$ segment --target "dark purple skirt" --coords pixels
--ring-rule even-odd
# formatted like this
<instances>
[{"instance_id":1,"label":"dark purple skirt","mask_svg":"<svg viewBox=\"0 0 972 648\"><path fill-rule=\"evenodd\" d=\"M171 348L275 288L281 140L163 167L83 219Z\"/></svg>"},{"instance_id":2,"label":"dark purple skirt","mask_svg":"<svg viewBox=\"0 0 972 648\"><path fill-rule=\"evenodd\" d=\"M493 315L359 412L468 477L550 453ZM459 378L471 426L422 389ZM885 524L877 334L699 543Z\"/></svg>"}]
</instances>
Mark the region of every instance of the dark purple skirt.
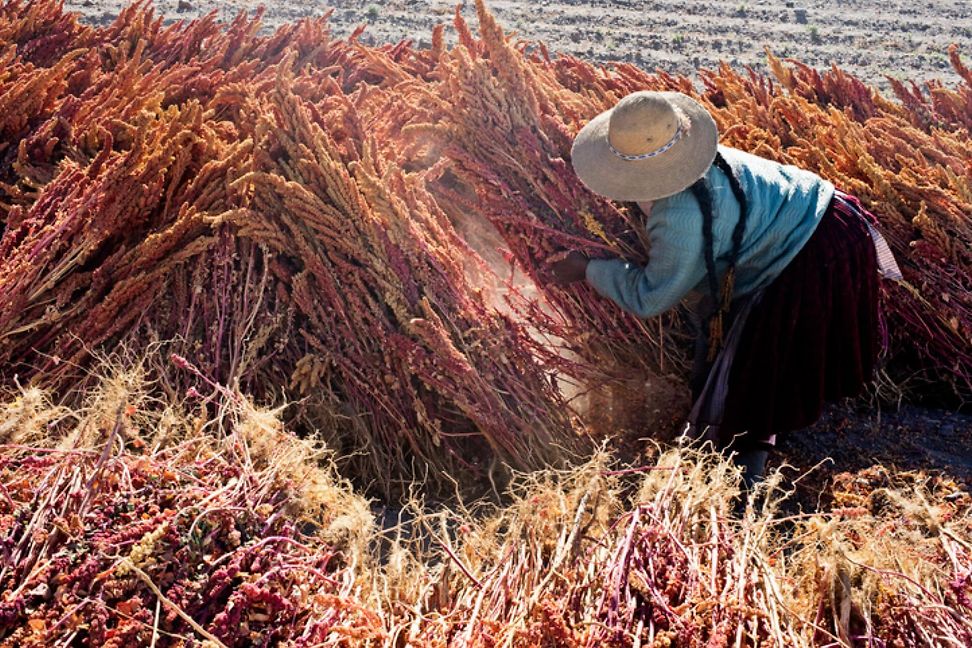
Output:
<instances>
[{"instance_id":1,"label":"dark purple skirt","mask_svg":"<svg viewBox=\"0 0 972 648\"><path fill-rule=\"evenodd\" d=\"M818 420L825 402L859 395L872 377L879 350L879 276L874 245L863 218L874 219L856 200L838 193L806 245L764 292L747 317L729 374L727 399L719 435L721 444L739 448L765 443L771 436L803 428Z\"/></svg>"}]
</instances>

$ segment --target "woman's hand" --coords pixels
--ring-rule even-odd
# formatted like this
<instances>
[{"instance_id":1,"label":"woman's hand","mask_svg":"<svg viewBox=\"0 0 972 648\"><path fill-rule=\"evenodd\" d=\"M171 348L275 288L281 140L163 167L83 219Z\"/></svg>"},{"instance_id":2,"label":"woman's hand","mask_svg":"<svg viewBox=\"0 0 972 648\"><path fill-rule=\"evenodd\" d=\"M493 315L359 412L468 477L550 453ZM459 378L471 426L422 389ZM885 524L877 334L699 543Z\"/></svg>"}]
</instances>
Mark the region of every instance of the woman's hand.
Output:
<instances>
[{"instance_id":1,"label":"woman's hand","mask_svg":"<svg viewBox=\"0 0 972 648\"><path fill-rule=\"evenodd\" d=\"M577 251L570 251L565 258L555 262L550 265L550 271L553 282L559 284L564 285L584 280L586 276L586 272L589 261L588 257L582 253Z\"/></svg>"}]
</instances>

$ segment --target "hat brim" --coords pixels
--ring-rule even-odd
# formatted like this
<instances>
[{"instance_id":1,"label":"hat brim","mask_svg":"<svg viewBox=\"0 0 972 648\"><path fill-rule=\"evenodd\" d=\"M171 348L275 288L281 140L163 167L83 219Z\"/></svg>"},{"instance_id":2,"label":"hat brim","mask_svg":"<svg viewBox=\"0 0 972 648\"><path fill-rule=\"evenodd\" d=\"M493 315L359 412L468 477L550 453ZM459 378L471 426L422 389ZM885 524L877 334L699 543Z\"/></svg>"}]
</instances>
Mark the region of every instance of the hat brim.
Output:
<instances>
[{"instance_id":1,"label":"hat brim","mask_svg":"<svg viewBox=\"0 0 972 648\"><path fill-rule=\"evenodd\" d=\"M630 202L652 201L673 195L687 188L704 175L714 160L718 143L718 128L708 111L692 98L678 92L663 92L667 99L681 110L689 121L689 126L675 145L660 155L642 160L626 160L618 156L611 148L608 137L609 125L612 110L605 111L591 120L576 136L571 151L571 160L576 174L590 190L614 200Z\"/></svg>"}]
</instances>

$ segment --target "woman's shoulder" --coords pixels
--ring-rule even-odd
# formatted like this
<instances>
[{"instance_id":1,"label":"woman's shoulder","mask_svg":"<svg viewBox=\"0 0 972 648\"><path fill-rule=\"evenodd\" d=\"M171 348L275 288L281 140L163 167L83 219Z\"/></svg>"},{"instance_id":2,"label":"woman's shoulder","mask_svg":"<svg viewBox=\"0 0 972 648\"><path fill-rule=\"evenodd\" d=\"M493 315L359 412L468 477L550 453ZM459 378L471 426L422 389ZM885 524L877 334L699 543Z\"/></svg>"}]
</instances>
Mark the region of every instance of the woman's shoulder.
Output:
<instances>
[{"instance_id":1,"label":"woman's shoulder","mask_svg":"<svg viewBox=\"0 0 972 648\"><path fill-rule=\"evenodd\" d=\"M737 149L720 145L718 151L729 165L745 190L766 191L775 188L785 192L790 192L794 186L810 187L829 184L815 172L789 164L779 162Z\"/></svg>"},{"instance_id":2,"label":"woman's shoulder","mask_svg":"<svg viewBox=\"0 0 972 648\"><path fill-rule=\"evenodd\" d=\"M692 193L690 188L681 191L673 195L654 201L649 218L653 216L658 217L665 217L689 211L698 211L698 204Z\"/></svg>"},{"instance_id":3,"label":"woman's shoulder","mask_svg":"<svg viewBox=\"0 0 972 648\"><path fill-rule=\"evenodd\" d=\"M669 237L682 238L689 232L694 232L699 229L698 224L701 220L701 211L698 202L689 188L673 195L655 201L650 212L647 216L645 223L651 231Z\"/></svg>"}]
</instances>

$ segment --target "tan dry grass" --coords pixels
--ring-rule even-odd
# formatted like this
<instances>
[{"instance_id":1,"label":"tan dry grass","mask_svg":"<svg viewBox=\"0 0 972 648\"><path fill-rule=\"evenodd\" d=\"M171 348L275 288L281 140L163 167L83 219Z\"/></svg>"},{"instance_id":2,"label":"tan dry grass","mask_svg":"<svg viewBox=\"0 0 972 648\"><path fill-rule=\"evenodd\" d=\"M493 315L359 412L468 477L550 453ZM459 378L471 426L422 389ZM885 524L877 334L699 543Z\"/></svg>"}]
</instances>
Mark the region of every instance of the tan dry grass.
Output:
<instances>
[{"instance_id":1,"label":"tan dry grass","mask_svg":"<svg viewBox=\"0 0 972 648\"><path fill-rule=\"evenodd\" d=\"M771 477L740 519L732 515L740 479L736 468L720 456L701 450L669 447L648 466L619 467L605 450L570 470L546 470L517 475L500 504L471 502L433 510L423 505L418 486L412 504L415 521L382 543L368 503L336 472L331 455L319 444L292 436L280 421L280 410L261 409L236 392L217 386L210 396L209 413L187 401L168 405L153 389L142 364L109 372L76 413L58 406L36 389L24 388L0 406L1 457L24 445L150 457L165 449L178 466L216 457L242 465L259 489L285 488L284 514L303 526L308 547L340 550L344 590L382 627L381 639L370 638L369 645L514 646L541 645L856 645L866 638L913 640L926 645L957 645L972 633L972 612L961 607L970 590L972 509L969 496L952 482L878 469L839 480L835 510L781 518L777 507L786 494L779 473ZM152 570L160 528L146 533L128 552L128 560L144 574Z\"/></svg>"}]
</instances>

